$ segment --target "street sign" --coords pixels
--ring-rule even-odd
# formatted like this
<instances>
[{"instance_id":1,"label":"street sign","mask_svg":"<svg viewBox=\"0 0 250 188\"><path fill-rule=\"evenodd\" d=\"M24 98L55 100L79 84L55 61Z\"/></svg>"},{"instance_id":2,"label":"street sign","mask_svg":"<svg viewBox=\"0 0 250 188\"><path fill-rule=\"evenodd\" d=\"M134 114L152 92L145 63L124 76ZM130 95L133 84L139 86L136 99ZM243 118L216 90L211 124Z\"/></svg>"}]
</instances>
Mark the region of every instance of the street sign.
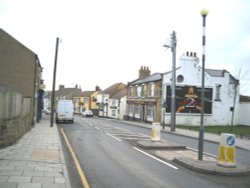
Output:
<instances>
[{"instance_id":1,"label":"street sign","mask_svg":"<svg viewBox=\"0 0 250 188\"><path fill-rule=\"evenodd\" d=\"M221 134L219 150L218 160L217 165L224 167L230 168L231 167L236 167L235 154L235 135L231 134Z\"/></svg>"}]
</instances>

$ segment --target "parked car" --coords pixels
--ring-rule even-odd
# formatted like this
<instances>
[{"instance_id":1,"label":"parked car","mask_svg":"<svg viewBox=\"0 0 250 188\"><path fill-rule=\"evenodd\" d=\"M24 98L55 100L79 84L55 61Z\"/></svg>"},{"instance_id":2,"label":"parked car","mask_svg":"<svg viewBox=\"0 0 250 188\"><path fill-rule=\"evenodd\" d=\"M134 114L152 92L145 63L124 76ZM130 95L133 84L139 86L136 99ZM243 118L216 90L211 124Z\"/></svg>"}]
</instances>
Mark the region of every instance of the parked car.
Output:
<instances>
[{"instance_id":1,"label":"parked car","mask_svg":"<svg viewBox=\"0 0 250 188\"><path fill-rule=\"evenodd\" d=\"M51 113L50 109L43 109L42 112L46 115L50 115Z\"/></svg>"},{"instance_id":2,"label":"parked car","mask_svg":"<svg viewBox=\"0 0 250 188\"><path fill-rule=\"evenodd\" d=\"M60 100L57 102L56 115L56 123L63 122L68 122L73 123L74 121L74 110L73 101L71 100Z\"/></svg>"},{"instance_id":3,"label":"parked car","mask_svg":"<svg viewBox=\"0 0 250 188\"><path fill-rule=\"evenodd\" d=\"M93 112L90 110L85 110L82 114L83 117L93 117Z\"/></svg>"}]
</instances>

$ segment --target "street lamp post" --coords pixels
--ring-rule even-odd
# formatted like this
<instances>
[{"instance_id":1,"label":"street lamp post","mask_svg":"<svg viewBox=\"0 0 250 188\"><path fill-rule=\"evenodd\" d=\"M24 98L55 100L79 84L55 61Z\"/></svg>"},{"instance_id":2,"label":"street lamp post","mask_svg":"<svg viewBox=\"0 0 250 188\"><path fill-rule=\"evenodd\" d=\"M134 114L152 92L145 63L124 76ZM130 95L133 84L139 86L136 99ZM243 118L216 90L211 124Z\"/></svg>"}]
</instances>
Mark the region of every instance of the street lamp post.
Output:
<instances>
[{"instance_id":1,"label":"street lamp post","mask_svg":"<svg viewBox=\"0 0 250 188\"><path fill-rule=\"evenodd\" d=\"M204 86L205 88L205 51L206 37L205 33L206 21L206 17L208 14L208 10L204 9L200 11L202 18L203 33L202 38L202 82L201 99L201 116L199 133L199 137L198 154L198 158L199 160L203 160L203 154L204 136L204 103L205 91Z\"/></svg>"}]
</instances>

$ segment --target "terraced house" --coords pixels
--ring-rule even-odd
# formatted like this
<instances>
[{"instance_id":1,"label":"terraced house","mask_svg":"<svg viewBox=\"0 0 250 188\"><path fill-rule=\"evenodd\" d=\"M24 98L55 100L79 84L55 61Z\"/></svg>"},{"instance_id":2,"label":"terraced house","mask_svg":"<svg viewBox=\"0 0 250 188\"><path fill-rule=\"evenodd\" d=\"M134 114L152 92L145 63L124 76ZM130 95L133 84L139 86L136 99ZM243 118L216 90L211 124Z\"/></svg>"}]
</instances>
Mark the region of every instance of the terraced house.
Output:
<instances>
[{"instance_id":1,"label":"terraced house","mask_svg":"<svg viewBox=\"0 0 250 188\"><path fill-rule=\"evenodd\" d=\"M130 120L144 122L161 122L162 110L162 74L160 73L155 73L151 75L148 67L142 67L139 71L139 78L133 81L128 83L127 109L127 119Z\"/></svg>"}]
</instances>

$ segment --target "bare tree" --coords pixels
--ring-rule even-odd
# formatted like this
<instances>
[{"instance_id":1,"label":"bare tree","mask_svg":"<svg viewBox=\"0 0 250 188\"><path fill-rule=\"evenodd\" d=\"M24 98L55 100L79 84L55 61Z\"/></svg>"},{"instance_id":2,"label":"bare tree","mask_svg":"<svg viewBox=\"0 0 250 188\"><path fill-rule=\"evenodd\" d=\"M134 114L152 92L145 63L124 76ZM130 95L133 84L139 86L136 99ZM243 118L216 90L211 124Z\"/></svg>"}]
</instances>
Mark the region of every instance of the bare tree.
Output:
<instances>
[{"instance_id":1,"label":"bare tree","mask_svg":"<svg viewBox=\"0 0 250 188\"><path fill-rule=\"evenodd\" d=\"M247 73L248 71L244 63L238 63L236 66L234 74L234 78L237 79L234 81L233 90L233 105L231 109L232 113L231 120L231 126L235 125L234 124L234 120L235 108L236 104L237 94L242 94L247 91L247 87L248 83L246 80L247 80ZM239 92L240 91L242 92Z\"/></svg>"}]
</instances>

